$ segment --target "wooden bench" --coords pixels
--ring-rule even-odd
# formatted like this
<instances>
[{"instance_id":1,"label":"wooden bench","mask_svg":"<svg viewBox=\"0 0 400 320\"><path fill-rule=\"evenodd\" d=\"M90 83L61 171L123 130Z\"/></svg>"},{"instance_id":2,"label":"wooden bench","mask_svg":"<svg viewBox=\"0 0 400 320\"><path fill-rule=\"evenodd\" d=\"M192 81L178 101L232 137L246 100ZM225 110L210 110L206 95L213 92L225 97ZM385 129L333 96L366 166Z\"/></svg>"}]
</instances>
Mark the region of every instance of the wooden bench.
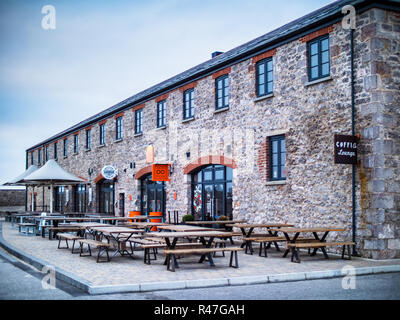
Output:
<instances>
[{"instance_id":1,"label":"wooden bench","mask_svg":"<svg viewBox=\"0 0 400 320\"><path fill-rule=\"evenodd\" d=\"M35 235L36 233L36 228L37 228L36 224L32 223L18 223L18 227L19 233L23 233L27 235ZM30 229L32 229L32 232L29 232Z\"/></svg>"},{"instance_id":2,"label":"wooden bench","mask_svg":"<svg viewBox=\"0 0 400 320\"><path fill-rule=\"evenodd\" d=\"M203 256L207 256L211 266L214 266L213 259L212 261L211 253L225 251L230 251L231 253L229 267L237 268L239 267L238 260L237 251L241 251L245 249L238 247L231 247L227 248L202 248L180 249L164 249L164 255L166 255L167 266L167 270L175 272L175 266L177 266L176 255L191 255L200 254ZM235 264L233 264L233 256L235 259ZM200 259L200 264L204 259Z\"/></svg>"},{"instance_id":3,"label":"wooden bench","mask_svg":"<svg viewBox=\"0 0 400 320\"><path fill-rule=\"evenodd\" d=\"M129 240L132 242L136 244L140 244L142 246L140 246L144 251L144 263L147 264L151 264L151 260L156 260L157 249L164 248L168 247L166 246L165 240L157 238L151 238L150 241L148 237L144 239L135 239ZM177 248L184 248L189 249L203 246L203 244L199 243L178 243L174 246ZM154 259L151 258L151 253L150 251L152 248Z\"/></svg>"},{"instance_id":4,"label":"wooden bench","mask_svg":"<svg viewBox=\"0 0 400 320\"><path fill-rule=\"evenodd\" d=\"M261 236L251 237L253 236L246 238L244 236L243 240L246 241L246 247L245 252L246 254L248 249L250 250L250 254L252 254L252 248L249 244L249 240L260 244L259 251L259 256L262 256L267 257L267 249L270 247L271 243L274 243L277 250L278 251L280 251L279 248L276 243L279 242L287 242L286 238L282 236L274 236L268 235L270 236ZM312 242L319 241L314 238L299 238L295 241L298 242Z\"/></svg>"},{"instance_id":5,"label":"wooden bench","mask_svg":"<svg viewBox=\"0 0 400 320\"><path fill-rule=\"evenodd\" d=\"M57 233L60 232L71 232L76 231L77 233L81 230L80 229L79 227L69 226L60 226L56 227L53 226L49 227L48 228L49 236L49 240L56 238Z\"/></svg>"},{"instance_id":6,"label":"wooden bench","mask_svg":"<svg viewBox=\"0 0 400 320\"><path fill-rule=\"evenodd\" d=\"M80 256L91 256L91 251L90 246L96 247L99 248L98 256L97 257L97 263L102 262L109 262L110 260L108 252L108 250L111 246L111 244L103 242L90 239L79 239L80 247ZM83 246L85 243L88 247L88 250L89 254L85 255L83 253ZM101 261L100 258L101 257L103 252L105 252L107 257L106 261Z\"/></svg>"},{"instance_id":7,"label":"wooden bench","mask_svg":"<svg viewBox=\"0 0 400 320\"><path fill-rule=\"evenodd\" d=\"M58 249L69 249L69 247L68 240L73 241L71 253L73 254L76 253L80 253L78 252L74 252L74 248L76 240L83 239L82 237L68 233L58 233L57 236L59 238ZM66 243L66 247L61 247L61 241L64 240L65 240Z\"/></svg>"},{"instance_id":8,"label":"wooden bench","mask_svg":"<svg viewBox=\"0 0 400 320\"><path fill-rule=\"evenodd\" d=\"M296 262L300 263L300 260L298 252L300 248L308 248L321 249L326 259L328 259L328 256L326 252L325 247L332 246L341 246L343 247L342 252L342 259L344 259L345 251L345 250L347 246L348 259L351 260L351 251L350 247L356 244L353 242L319 242L313 241L315 242L309 242L289 243L287 244L288 248L291 248L292 254L291 259L292 263L293 261L294 256L296 259L295 263Z\"/></svg>"}]
</instances>

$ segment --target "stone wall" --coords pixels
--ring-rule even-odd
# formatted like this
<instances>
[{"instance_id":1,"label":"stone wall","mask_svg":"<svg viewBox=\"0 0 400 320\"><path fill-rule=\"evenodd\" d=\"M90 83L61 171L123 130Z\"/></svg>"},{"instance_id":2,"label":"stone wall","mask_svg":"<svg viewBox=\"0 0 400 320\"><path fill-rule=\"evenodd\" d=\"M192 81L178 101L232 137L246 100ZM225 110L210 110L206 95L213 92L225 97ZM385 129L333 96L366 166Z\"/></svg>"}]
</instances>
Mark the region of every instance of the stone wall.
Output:
<instances>
[{"instance_id":1,"label":"stone wall","mask_svg":"<svg viewBox=\"0 0 400 320\"><path fill-rule=\"evenodd\" d=\"M108 118L106 124L106 146L99 147L99 124L92 125L92 151L85 150L85 129L79 132L79 153L73 155L73 135L69 136L68 157L62 158L62 140L59 141L59 164L69 171L84 178L96 190L95 180L104 165L114 165L119 171L115 187L116 200L119 193L125 193L125 214L138 209L134 201L140 197L140 172L148 172L144 148L151 143L155 146L155 162L172 164L171 182L166 183L166 211L179 210L180 216L191 212L191 184L190 165L202 158L202 164L217 163L222 159L233 164L233 217L253 222L286 222L301 226L331 225L346 227L346 233L330 233L330 239L352 239L352 166L334 164L333 141L335 134L351 134L350 30L343 30L340 23L329 26L331 62L330 78L318 83L309 83L307 73L307 45L304 38L283 45L270 52L274 62L274 94L264 99L257 99L255 95L255 60L250 58L232 66L223 72L229 72L230 86L229 110L215 111L215 80L212 74L195 82L195 118L188 121L182 121L183 90L176 89L165 96L167 103L167 127L156 129L156 98L143 104L143 135L134 135L134 109L125 110L123 116L123 139L115 142L115 116ZM392 258L400 256L399 237L399 117L399 14L377 9L371 9L357 17L357 27L354 33L355 55L354 59L356 86L356 133L361 135L359 154L360 164L356 167L357 217L357 249L363 256L375 258ZM286 169L287 181L273 183L267 179L268 159L265 155L267 138L279 134L285 134L287 147ZM87 211L96 212L96 192L92 192L95 199ZM41 189L37 189L39 205L42 200ZM53 157L53 148L51 144L49 158ZM37 162L37 150L33 158ZM49 198L47 188L45 199Z\"/></svg>"},{"instance_id":2,"label":"stone wall","mask_svg":"<svg viewBox=\"0 0 400 320\"><path fill-rule=\"evenodd\" d=\"M14 207L25 206L25 190L5 189L0 189L0 207Z\"/></svg>"}]
</instances>

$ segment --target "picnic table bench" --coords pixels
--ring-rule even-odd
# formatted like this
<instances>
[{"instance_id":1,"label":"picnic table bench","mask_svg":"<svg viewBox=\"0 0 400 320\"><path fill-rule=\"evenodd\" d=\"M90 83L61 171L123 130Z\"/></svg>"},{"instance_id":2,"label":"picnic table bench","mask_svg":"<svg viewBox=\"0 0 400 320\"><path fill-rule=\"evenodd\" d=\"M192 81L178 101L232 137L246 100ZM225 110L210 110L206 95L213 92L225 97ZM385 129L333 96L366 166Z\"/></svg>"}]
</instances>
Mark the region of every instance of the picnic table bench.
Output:
<instances>
[{"instance_id":1,"label":"picnic table bench","mask_svg":"<svg viewBox=\"0 0 400 320\"><path fill-rule=\"evenodd\" d=\"M36 233L36 228L37 228L36 224L32 223L18 223L18 227L19 233L25 233L27 235L35 235ZM32 232L29 232L29 230L32 230Z\"/></svg>"},{"instance_id":2,"label":"picnic table bench","mask_svg":"<svg viewBox=\"0 0 400 320\"><path fill-rule=\"evenodd\" d=\"M49 235L49 240L55 239L58 232L72 232L76 231L78 233L80 229L78 227L74 226L56 226L58 227L52 226L48 226L50 227L47 227ZM42 230L42 238L43 236L43 228Z\"/></svg>"},{"instance_id":3,"label":"picnic table bench","mask_svg":"<svg viewBox=\"0 0 400 320\"><path fill-rule=\"evenodd\" d=\"M301 248L312 248L321 249L323 252L326 259L330 258L326 255L325 247L330 246L342 246L342 259L344 259L345 253L346 246L347 248L348 259L351 260L351 251L350 247L356 244L353 242L345 241L343 242L312 242L288 243L287 246L292 249L292 254L291 259L292 263L295 257L296 261L294 262L300 263L300 259L299 257L298 250Z\"/></svg>"},{"instance_id":4,"label":"picnic table bench","mask_svg":"<svg viewBox=\"0 0 400 320\"><path fill-rule=\"evenodd\" d=\"M86 256L91 256L91 250L90 246L97 247L99 250L96 261L97 263L102 262L109 262L110 260L109 253L108 255L108 250L111 246L111 244L100 241L98 241L90 239L79 239L80 247L80 255L81 257ZM83 252L83 245L85 244L87 245L89 254L84 255ZM104 251L106 254L106 259L107 260L103 261L99 259L101 258Z\"/></svg>"},{"instance_id":5,"label":"picnic table bench","mask_svg":"<svg viewBox=\"0 0 400 320\"><path fill-rule=\"evenodd\" d=\"M74 252L74 248L76 240L84 239L82 237L68 233L58 233L57 236L59 238L58 249L69 249L69 247L68 240L73 241L71 253L73 254L79 252ZM66 247L61 247L61 242L63 239L66 243Z\"/></svg>"},{"instance_id":6,"label":"picnic table bench","mask_svg":"<svg viewBox=\"0 0 400 320\"><path fill-rule=\"evenodd\" d=\"M237 268L239 267L238 260L237 252L245 249L240 247L218 248L202 248L182 249L165 249L163 254L167 256L167 269L175 273L176 261L176 255L186 255L201 254L203 258L203 256L207 256L209 262L211 266L215 266L211 257L211 253L219 252L224 251L230 251L231 253L229 267ZM235 258L235 262L233 265L233 256ZM200 263L202 262L202 258L199 262Z\"/></svg>"},{"instance_id":7,"label":"picnic table bench","mask_svg":"<svg viewBox=\"0 0 400 320\"><path fill-rule=\"evenodd\" d=\"M289 227L287 228L273 229L273 231L279 232L283 233L287 241L287 248L283 256L285 258L290 251L292 253L291 257L291 261L300 263L299 252L299 248L308 248L310 254L310 249L314 249L310 255L314 256L318 250L321 250L325 258L328 259L329 258L325 249L328 246L343 246L342 257L344 259L344 250L347 245L349 247L355 243L351 242L336 242L338 241L331 242L327 242L326 238L330 232L342 232L346 229L339 227L309 227L297 228ZM308 234L312 233L314 237L310 239L306 238L301 238L299 234ZM322 237L317 233L323 233ZM294 236L290 236L290 234L294 234Z\"/></svg>"}]
</instances>

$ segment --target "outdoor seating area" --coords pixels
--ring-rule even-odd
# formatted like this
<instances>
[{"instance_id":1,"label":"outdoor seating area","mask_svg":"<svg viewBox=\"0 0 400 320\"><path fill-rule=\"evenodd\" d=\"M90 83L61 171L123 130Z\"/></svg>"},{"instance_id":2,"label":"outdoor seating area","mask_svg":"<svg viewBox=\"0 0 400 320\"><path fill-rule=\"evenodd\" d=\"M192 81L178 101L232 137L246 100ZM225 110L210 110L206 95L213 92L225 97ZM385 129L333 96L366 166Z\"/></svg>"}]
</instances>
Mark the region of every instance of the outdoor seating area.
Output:
<instances>
[{"instance_id":1,"label":"outdoor seating area","mask_svg":"<svg viewBox=\"0 0 400 320\"><path fill-rule=\"evenodd\" d=\"M318 251L321 251L323 259L329 259L327 248L343 249L341 257L351 259L351 247L354 243L350 241L326 241L330 232L340 233L345 232L345 228L331 227L298 228L294 225L286 223L248 223L243 220L213 221L192 221L182 224L177 224L162 222L149 222L154 216L140 215L139 220L132 217L116 217L90 213L68 214L55 213L51 215L28 212L16 214L9 219L12 229L17 227L20 235L35 235L42 238L48 235L48 240L58 239L57 249L70 249L71 254L79 253L79 257L85 258L95 256L97 263L113 261L116 256L127 257L134 261L140 259L146 265L151 265L157 260L161 260L166 270L174 272L181 267L181 261L190 261L199 263L208 262L209 267L215 267L219 262L219 258L225 258L225 253L229 253L226 267L239 268L239 262L255 252L253 245L259 246L258 257L268 258L273 246L274 252L280 254L283 260L291 252L291 262L301 263L300 256L316 257ZM194 260L186 259L190 256L199 258ZM239 259L238 251L244 253ZM269 260L264 260L267 265Z\"/></svg>"}]
</instances>

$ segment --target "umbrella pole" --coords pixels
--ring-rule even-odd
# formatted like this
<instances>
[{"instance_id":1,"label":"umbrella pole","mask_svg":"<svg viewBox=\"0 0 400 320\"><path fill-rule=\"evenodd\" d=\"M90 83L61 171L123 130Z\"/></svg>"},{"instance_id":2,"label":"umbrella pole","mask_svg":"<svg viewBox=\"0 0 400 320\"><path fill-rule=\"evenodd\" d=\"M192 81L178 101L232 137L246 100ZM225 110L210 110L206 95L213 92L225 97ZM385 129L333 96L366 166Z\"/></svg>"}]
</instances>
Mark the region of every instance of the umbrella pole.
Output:
<instances>
[{"instance_id":1,"label":"umbrella pole","mask_svg":"<svg viewBox=\"0 0 400 320\"><path fill-rule=\"evenodd\" d=\"M53 213L53 185L50 185L50 213Z\"/></svg>"},{"instance_id":2,"label":"umbrella pole","mask_svg":"<svg viewBox=\"0 0 400 320\"><path fill-rule=\"evenodd\" d=\"M31 211L33 212L35 211L34 204L34 186L32 186L31 201Z\"/></svg>"}]
</instances>

